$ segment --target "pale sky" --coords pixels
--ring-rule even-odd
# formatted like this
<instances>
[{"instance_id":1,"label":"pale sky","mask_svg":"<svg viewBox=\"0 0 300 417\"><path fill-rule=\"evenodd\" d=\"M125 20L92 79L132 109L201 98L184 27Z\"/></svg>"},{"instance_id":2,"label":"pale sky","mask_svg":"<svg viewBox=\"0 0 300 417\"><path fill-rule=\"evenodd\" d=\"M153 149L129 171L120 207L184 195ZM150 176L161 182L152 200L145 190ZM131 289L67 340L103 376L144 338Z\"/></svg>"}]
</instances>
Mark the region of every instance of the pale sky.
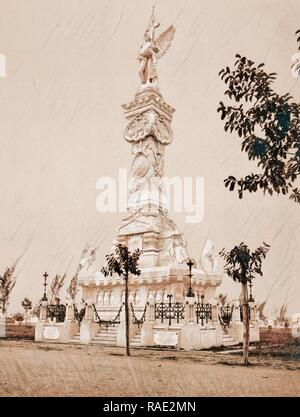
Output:
<instances>
[{"instance_id":1,"label":"pale sky","mask_svg":"<svg viewBox=\"0 0 300 417\"><path fill-rule=\"evenodd\" d=\"M124 121L121 105L132 100L139 84L137 69L137 57L146 25L150 16L153 0L0 0L0 52L7 57L7 78L0 78L1 139L0 168L1 203L0 208L0 274L26 250L18 264L18 279L11 297L11 310L21 310L20 301L26 296L36 302L42 295L42 274L46 271L51 275L67 272L69 281L87 240L93 237L99 245L97 260L101 266L123 214L101 214L96 211L96 180L102 176L117 176L118 168L131 168L131 148L122 136ZM272 246L263 267L264 276L255 281L254 294L258 302L267 299L270 313L285 302L289 303L289 313L300 311L300 232L300 206L282 196L270 198L259 193L245 196L242 200L224 188L223 181L228 175L242 176L257 169L240 150L240 140L234 135L226 134L216 111L220 100L224 100L225 85L218 78L219 69L234 63L236 52L245 55L258 63L265 62L267 71L279 73L274 88L281 93L289 92L300 102L300 82L291 75L292 56L297 50L295 31L299 28L300 0L156 0L156 15L163 29L174 23L177 31L171 48L159 63L160 88L165 100L176 109L173 122L174 141L166 150L166 176L205 177L205 214L202 224L190 225L184 223L184 213L172 215L188 241L189 254L198 259L207 238L214 240L216 252L244 241L253 249L264 241ZM239 294L238 286L225 277L221 290L233 298Z\"/></svg>"}]
</instances>

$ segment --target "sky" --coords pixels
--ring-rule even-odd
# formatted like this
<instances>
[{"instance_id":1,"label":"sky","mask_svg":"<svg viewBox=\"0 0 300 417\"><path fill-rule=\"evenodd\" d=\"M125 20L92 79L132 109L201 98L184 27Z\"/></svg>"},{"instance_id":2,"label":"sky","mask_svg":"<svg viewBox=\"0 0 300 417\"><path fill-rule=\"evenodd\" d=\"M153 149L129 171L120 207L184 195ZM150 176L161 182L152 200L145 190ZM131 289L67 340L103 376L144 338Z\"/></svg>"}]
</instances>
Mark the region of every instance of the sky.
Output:
<instances>
[{"instance_id":1,"label":"sky","mask_svg":"<svg viewBox=\"0 0 300 417\"><path fill-rule=\"evenodd\" d=\"M20 257L17 267L17 282L10 299L10 311L21 310L20 302L26 295L36 303L42 295L43 272L47 271L52 278L56 273L67 273L67 283L71 279L86 241L93 238L98 246L97 261L101 266L124 214L118 213L99 213L96 209L96 181L103 176L117 177L119 168L129 169L131 165L131 148L123 137L124 117L121 106L133 99L139 84L137 58L144 31L154 2L162 30L172 24L177 28L171 49L159 62L159 85L165 101L176 109L173 121L174 141L166 150L165 167L167 177L203 177L205 184L203 221L198 224L186 224L183 212L171 215L186 238L190 255L198 260L207 238L213 239L216 254L224 247L228 249L244 240L253 250L264 241L272 246L263 267L264 276L255 279L254 294L257 301L268 300L267 311L272 315L284 302L289 305L289 313L300 312L300 206L283 196L267 197L260 193L245 196L242 200L224 188L223 181L228 175L243 176L258 169L240 150L240 141L236 136L225 132L217 111L219 102L224 99L225 86L217 75L220 69L235 62L235 53L245 55L256 63L265 62L267 71L279 74L273 88L280 93L289 92L296 101L300 101L300 82L291 73L292 56L297 50L295 32L299 27L300 4L298 0L166 0L154 1L142 0L1 0L0 31L0 52L6 56L6 78L0 78L1 143L0 162L0 187L1 193L0 216L0 274ZM239 288L225 276L220 292L229 294L229 298L238 298Z\"/></svg>"}]
</instances>

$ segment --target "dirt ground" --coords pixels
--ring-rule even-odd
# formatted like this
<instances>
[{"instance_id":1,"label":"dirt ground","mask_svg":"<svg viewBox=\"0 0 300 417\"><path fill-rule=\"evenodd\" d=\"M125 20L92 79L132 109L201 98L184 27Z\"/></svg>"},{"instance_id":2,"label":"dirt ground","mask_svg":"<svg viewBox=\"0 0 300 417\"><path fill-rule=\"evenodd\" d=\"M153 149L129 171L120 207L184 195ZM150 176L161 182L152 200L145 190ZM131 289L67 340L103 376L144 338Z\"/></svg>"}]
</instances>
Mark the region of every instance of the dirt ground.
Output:
<instances>
[{"instance_id":1,"label":"dirt ground","mask_svg":"<svg viewBox=\"0 0 300 417\"><path fill-rule=\"evenodd\" d=\"M208 351L190 352L163 350L165 351L138 349L133 350L131 359L124 356L124 349L107 347L52 344L44 344L26 341L0 340L0 396L152 396L300 396L300 361L260 355L251 357L251 366L247 368L242 367L240 352L214 352Z\"/></svg>"}]
</instances>

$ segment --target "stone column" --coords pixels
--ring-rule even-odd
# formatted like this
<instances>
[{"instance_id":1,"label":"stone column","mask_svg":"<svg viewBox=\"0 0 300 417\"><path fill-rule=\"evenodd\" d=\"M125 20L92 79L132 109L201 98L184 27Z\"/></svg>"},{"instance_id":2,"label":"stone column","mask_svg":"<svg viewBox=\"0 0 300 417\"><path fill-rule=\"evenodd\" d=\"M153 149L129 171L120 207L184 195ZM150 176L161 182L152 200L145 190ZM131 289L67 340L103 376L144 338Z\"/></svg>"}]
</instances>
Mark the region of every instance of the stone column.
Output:
<instances>
[{"instance_id":1,"label":"stone column","mask_svg":"<svg viewBox=\"0 0 300 417\"><path fill-rule=\"evenodd\" d=\"M154 302L150 302L148 303L147 304L147 308L146 312L145 321L142 325L141 334L141 345L144 346L152 346L153 344L153 327L155 323L155 306Z\"/></svg>"},{"instance_id":2,"label":"stone column","mask_svg":"<svg viewBox=\"0 0 300 417\"><path fill-rule=\"evenodd\" d=\"M155 322L155 303L154 301L150 301L149 304L149 321L154 322Z\"/></svg>"},{"instance_id":3,"label":"stone column","mask_svg":"<svg viewBox=\"0 0 300 417\"><path fill-rule=\"evenodd\" d=\"M74 313L73 304L66 304L66 309L65 322L69 321L73 321L74 319Z\"/></svg>"},{"instance_id":4,"label":"stone column","mask_svg":"<svg viewBox=\"0 0 300 417\"><path fill-rule=\"evenodd\" d=\"M194 298L190 299L187 298L186 305L187 314L185 316L185 321L189 323L194 323L195 321L195 303Z\"/></svg>"},{"instance_id":5,"label":"stone column","mask_svg":"<svg viewBox=\"0 0 300 417\"><path fill-rule=\"evenodd\" d=\"M256 308L255 303L250 302L249 304L250 308L250 322L255 322L256 320Z\"/></svg>"},{"instance_id":6,"label":"stone column","mask_svg":"<svg viewBox=\"0 0 300 417\"><path fill-rule=\"evenodd\" d=\"M40 307L40 315L39 320L42 321L46 321L47 319L47 308L48 304L47 301L42 301Z\"/></svg>"},{"instance_id":7,"label":"stone column","mask_svg":"<svg viewBox=\"0 0 300 417\"><path fill-rule=\"evenodd\" d=\"M233 303L234 307L233 310L233 314L232 321L235 322L241 322L240 309L240 304L239 300L234 300Z\"/></svg>"},{"instance_id":8,"label":"stone column","mask_svg":"<svg viewBox=\"0 0 300 417\"><path fill-rule=\"evenodd\" d=\"M117 346L120 346L125 347L126 345L126 329L125 310L125 305L123 301L122 305L122 309L120 315L120 325L118 326L117 333Z\"/></svg>"},{"instance_id":9,"label":"stone column","mask_svg":"<svg viewBox=\"0 0 300 417\"><path fill-rule=\"evenodd\" d=\"M80 328L80 342L84 344L89 344L92 339L97 333L99 329L99 327L98 323L94 321L94 315L93 306L90 304L86 303L85 314L84 320L82 322Z\"/></svg>"},{"instance_id":10,"label":"stone column","mask_svg":"<svg viewBox=\"0 0 300 417\"><path fill-rule=\"evenodd\" d=\"M216 300L214 300L211 302L212 306L212 322L215 324L217 324L219 319L218 318L219 311L218 308L218 304Z\"/></svg>"}]
</instances>

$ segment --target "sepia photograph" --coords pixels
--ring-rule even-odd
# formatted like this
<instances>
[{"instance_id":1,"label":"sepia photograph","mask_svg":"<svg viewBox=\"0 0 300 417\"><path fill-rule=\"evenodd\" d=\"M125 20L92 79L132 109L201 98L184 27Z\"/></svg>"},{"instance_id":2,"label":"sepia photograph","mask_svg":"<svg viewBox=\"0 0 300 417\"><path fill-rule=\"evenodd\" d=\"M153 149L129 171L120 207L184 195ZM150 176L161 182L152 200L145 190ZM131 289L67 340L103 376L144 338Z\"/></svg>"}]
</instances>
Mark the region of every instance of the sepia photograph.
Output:
<instances>
[{"instance_id":1,"label":"sepia photograph","mask_svg":"<svg viewBox=\"0 0 300 417\"><path fill-rule=\"evenodd\" d=\"M300 0L0 0L0 143L0 190L0 397L19 398L94 398L93 409L101 415L171 412L198 416L204 398L247 397L300 397Z\"/></svg>"}]
</instances>

